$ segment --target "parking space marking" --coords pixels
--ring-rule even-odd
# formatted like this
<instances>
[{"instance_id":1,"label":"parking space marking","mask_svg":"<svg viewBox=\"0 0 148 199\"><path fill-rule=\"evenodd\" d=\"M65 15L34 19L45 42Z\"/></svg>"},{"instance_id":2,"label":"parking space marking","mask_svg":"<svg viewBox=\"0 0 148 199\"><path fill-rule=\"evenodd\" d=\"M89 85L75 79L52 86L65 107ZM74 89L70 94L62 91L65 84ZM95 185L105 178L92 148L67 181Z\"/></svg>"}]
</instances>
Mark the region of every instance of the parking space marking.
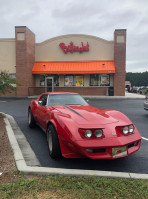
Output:
<instances>
[{"instance_id":1,"label":"parking space marking","mask_svg":"<svg viewBox=\"0 0 148 199\"><path fill-rule=\"evenodd\" d=\"M0 101L1 102L7 102L5 101Z\"/></svg>"},{"instance_id":2,"label":"parking space marking","mask_svg":"<svg viewBox=\"0 0 148 199\"><path fill-rule=\"evenodd\" d=\"M148 141L148 139L144 137L141 138L145 140Z\"/></svg>"}]
</instances>

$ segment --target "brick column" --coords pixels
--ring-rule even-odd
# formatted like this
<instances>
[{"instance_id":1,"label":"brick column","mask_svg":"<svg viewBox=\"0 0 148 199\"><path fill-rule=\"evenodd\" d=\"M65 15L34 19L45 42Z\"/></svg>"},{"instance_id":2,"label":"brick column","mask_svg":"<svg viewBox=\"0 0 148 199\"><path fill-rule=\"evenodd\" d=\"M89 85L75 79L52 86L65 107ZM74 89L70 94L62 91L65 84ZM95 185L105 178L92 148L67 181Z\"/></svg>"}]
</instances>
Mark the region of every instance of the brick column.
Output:
<instances>
[{"instance_id":1,"label":"brick column","mask_svg":"<svg viewBox=\"0 0 148 199\"><path fill-rule=\"evenodd\" d=\"M124 96L125 94L125 84L126 66L126 30L124 29L115 30L114 35L114 59L115 67L114 84L114 95L117 96Z\"/></svg>"},{"instance_id":2,"label":"brick column","mask_svg":"<svg viewBox=\"0 0 148 199\"><path fill-rule=\"evenodd\" d=\"M16 28L15 26L15 30L16 48L16 78L18 82L20 85L17 86L17 96L28 96L28 87L36 85L35 84L34 76L32 74L32 69L35 59L35 35L25 26L17 26Z\"/></svg>"}]
</instances>

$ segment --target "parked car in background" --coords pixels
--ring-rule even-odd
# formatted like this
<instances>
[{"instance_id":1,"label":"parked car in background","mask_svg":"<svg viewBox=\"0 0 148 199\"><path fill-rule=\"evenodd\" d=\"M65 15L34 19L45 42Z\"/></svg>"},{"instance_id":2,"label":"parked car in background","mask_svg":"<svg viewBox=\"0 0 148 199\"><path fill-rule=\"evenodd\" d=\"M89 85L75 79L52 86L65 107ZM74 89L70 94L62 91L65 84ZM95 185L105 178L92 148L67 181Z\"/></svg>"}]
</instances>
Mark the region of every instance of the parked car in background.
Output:
<instances>
[{"instance_id":1,"label":"parked car in background","mask_svg":"<svg viewBox=\"0 0 148 199\"><path fill-rule=\"evenodd\" d=\"M131 89L132 94L133 93L137 93L138 89L138 87L133 86Z\"/></svg>"},{"instance_id":2,"label":"parked car in background","mask_svg":"<svg viewBox=\"0 0 148 199\"><path fill-rule=\"evenodd\" d=\"M148 111L148 93L145 98L144 105L144 109Z\"/></svg>"},{"instance_id":3,"label":"parked car in background","mask_svg":"<svg viewBox=\"0 0 148 199\"><path fill-rule=\"evenodd\" d=\"M100 109L90 106L79 94L75 93L52 92L50 93L44 93L37 98L36 100L32 100L29 106L28 111L28 119L29 127L31 128L38 124L45 133L46 133L50 156L55 159L61 156L61 155L66 158L83 158L87 157L93 159L113 159L128 156L135 152L139 150L141 143L141 136L133 122L129 118L119 111L107 109Z\"/></svg>"},{"instance_id":4,"label":"parked car in background","mask_svg":"<svg viewBox=\"0 0 148 199\"><path fill-rule=\"evenodd\" d=\"M138 91L139 95L140 94L146 95L148 90L148 87L144 86L140 86L142 87L139 87L137 91Z\"/></svg>"},{"instance_id":5,"label":"parked car in background","mask_svg":"<svg viewBox=\"0 0 148 199\"><path fill-rule=\"evenodd\" d=\"M138 86L134 86L130 89L132 90L127 91L129 92L136 93L144 95L147 95L148 91L148 86L144 86L136 87Z\"/></svg>"}]
</instances>

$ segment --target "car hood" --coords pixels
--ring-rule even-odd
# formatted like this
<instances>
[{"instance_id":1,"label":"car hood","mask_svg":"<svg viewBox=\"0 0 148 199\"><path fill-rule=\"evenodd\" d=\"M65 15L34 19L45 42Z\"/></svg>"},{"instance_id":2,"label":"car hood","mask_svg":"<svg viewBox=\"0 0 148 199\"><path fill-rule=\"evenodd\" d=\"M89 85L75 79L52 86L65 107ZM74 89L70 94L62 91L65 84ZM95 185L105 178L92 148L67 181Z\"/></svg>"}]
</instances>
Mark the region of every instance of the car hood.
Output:
<instances>
[{"instance_id":1,"label":"car hood","mask_svg":"<svg viewBox=\"0 0 148 199\"><path fill-rule=\"evenodd\" d=\"M114 115L113 117L111 113L110 115L111 110L104 109L98 109L89 105L57 105L59 106L54 106L55 109L59 111L59 115L64 116L66 116L74 120L76 123L81 124L106 124L118 122L118 119L114 118Z\"/></svg>"}]
</instances>

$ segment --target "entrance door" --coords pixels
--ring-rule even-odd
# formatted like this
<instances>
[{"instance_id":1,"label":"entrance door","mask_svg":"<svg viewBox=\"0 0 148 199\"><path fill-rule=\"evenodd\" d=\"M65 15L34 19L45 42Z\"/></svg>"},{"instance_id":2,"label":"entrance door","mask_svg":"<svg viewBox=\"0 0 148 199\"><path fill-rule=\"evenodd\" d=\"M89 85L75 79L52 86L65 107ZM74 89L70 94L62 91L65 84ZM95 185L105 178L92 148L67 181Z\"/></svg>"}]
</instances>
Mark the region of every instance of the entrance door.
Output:
<instances>
[{"instance_id":1,"label":"entrance door","mask_svg":"<svg viewBox=\"0 0 148 199\"><path fill-rule=\"evenodd\" d=\"M53 92L53 77L46 77L45 82L45 92Z\"/></svg>"}]
</instances>

